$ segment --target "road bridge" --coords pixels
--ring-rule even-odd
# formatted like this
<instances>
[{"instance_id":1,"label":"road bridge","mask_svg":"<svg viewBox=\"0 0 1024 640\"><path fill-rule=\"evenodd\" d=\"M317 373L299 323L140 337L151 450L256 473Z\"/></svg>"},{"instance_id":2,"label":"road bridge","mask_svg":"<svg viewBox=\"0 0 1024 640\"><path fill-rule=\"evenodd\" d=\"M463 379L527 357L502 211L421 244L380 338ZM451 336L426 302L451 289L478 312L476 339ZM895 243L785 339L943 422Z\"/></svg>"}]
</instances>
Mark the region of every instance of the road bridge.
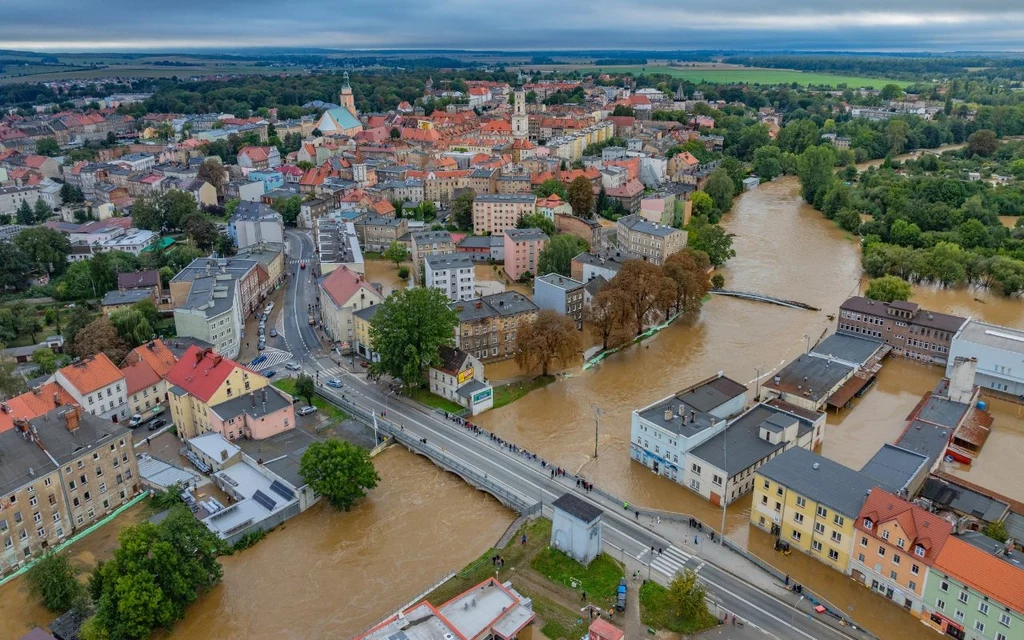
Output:
<instances>
[{"instance_id":1,"label":"road bridge","mask_svg":"<svg viewBox=\"0 0 1024 640\"><path fill-rule=\"evenodd\" d=\"M768 303L790 308L815 311L819 311L820 309L811 305L797 301L783 299L755 293L731 290L719 289L710 291L711 294L735 297L756 301Z\"/></svg>"}]
</instances>

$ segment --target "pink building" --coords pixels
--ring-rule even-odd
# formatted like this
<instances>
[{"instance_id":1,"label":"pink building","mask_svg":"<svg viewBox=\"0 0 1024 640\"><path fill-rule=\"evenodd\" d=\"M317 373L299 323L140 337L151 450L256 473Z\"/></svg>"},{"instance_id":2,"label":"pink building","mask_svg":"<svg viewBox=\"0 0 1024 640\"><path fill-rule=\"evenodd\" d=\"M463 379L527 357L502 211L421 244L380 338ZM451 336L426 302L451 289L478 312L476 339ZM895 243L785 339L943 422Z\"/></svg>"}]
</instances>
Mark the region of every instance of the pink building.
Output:
<instances>
[{"instance_id":1,"label":"pink building","mask_svg":"<svg viewBox=\"0 0 1024 640\"><path fill-rule=\"evenodd\" d=\"M294 405L291 397L272 386L268 385L256 390L210 407L208 413L210 431L219 433L229 440L234 440L240 437L262 440L295 427Z\"/></svg>"},{"instance_id":2,"label":"pink building","mask_svg":"<svg viewBox=\"0 0 1024 640\"><path fill-rule=\"evenodd\" d=\"M550 238L538 228L529 228L527 229L507 229L504 233L504 268L507 275L513 280L518 280L528 271L535 276L544 274L537 274L538 257Z\"/></svg>"},{"instance_id":3,"label":"pink building","mask_svg":"<svg viewBox=\"0 0 1024 640\"><path fill-rule=\"evenodd\" d=\"M537 197L531 194L481 194L476 196L473 203L473 233L477 235L500 234L507 229L515 228L521 216L535 214Z\"/></svg>"}]
</instances>

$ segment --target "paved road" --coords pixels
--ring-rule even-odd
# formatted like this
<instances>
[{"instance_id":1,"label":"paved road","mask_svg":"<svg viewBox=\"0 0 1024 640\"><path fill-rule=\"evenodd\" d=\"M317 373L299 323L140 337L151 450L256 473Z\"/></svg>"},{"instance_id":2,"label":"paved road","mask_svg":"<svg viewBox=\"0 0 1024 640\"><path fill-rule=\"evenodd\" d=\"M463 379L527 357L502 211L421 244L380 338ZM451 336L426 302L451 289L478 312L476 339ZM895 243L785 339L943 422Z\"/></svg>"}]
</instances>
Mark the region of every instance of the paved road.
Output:
<instances>
[{"instance_id":1,"label":"paved road","mask_svg":"<svg viewBox=\"0 0 1024 640\"><path fill-rule=\"evenodd\" d=\"M787 640L850 640L848 636L814 618L808 617L775 597L708 563L695 554L672 546L666 538L650 531L629 512L597 494L578 491L562 480L552 478L550 472L537 462L499 446L485 435L476 435L424 407L409 405L396 400L385 385L366 382L366 376L345 370L327 356L308 324L307 305L316 300L316 289L309 275L309 269L296 271L293 265L293 277L289 282L284 330L288 348L310 376L319 373L320 381L330 377L341 377L346 388L339 390L322 387L327 395L343 396L376 415L386 412L389 420L417 439L426 439L428 445L458 460L529 504L542 502L544 513L550 515L552 502L569 490L605 510L603 533L607 551L631 567L644 567L652 579L665 585L683 567L697 571L712 598L727 611L738 616L767 636ZM292 259L313 257L312 239L305 233L288 231Z\"/></svg>"}]
</instances>

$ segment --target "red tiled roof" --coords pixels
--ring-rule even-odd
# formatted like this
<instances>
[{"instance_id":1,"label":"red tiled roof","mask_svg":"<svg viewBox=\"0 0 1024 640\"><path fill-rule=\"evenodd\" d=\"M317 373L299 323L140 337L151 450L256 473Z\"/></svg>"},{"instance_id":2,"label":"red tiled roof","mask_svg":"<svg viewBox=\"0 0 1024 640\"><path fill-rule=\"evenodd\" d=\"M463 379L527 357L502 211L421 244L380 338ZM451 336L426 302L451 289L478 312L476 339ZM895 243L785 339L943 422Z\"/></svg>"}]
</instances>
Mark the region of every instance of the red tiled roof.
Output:
<instances>
[{"instance_id":1,"label":"red tiled roof","mask_svg":"<svg viewBox=\"0 0 1024 640\"><path fill-rule=\"evenodd\" d=\"M6 401L7 410L0 412L0 432L6 431L13 427L14 418L30 420L45 414L59 406L76 405L74 398L56 382L50 382Z\"/></svg>"},{"instance_id":2,"label":"red tiled roof","mask_svg":"<svg viewBox=\"0 0 1024 640\"><path fill-rule=\"evenodd\" d=\"M643 192L644 188L642 183L638 180L633 179L628 181L621 187L606 190L609 197L617 197L624 198L633 197Z\"/></svg>"},{"instance_id":3,"label":"red tiled roof","mask_svg":"<svg viewBox=\"0 0 1024 640\"><path fill-rule=\"evenodd\" d=\"M247 155L251 161L258 162L267 161L270 154L269 147L246 146L239 150L238 155Z\"/></svg>"},{"instance_id":4,"label":"red tiled roof","mask_svg":"<svg viewBox=\"0 0 1024 640\"><path fill-rule=\"evenodd\" d=\"M237 363L216 353L211 349L202 349L193 345L183 354L181 358L165 376L167 382L180 388L205 403L209 400L220 387L228 376L237 368L242 368Z\"/></svg>"},{"instance_id":5,"label":"red tiled roof","mask_svg":"<svg viewBox=\"0 0 1024 640\"><path fill-rule=\"evenodd\" d=\"M352 297L355 293L361 289L376 293L372 286L366 282L362 275L349 269L343 265L330 273L321 281L321 286L338 307L344 306Z\"/></svg>"},{"instance_id":6,"label":"red tiled roof","mask_svg":"<svg viewBox=\"0 0 1024 640\"><path fill-rule=\"evenodd\" d=\"M161 377L166 376L169 371L176 365L177 361L174 355L161 339L157 339L149 343L137 347L130 352L124 361L129 363L141 361L145 362Z\"/></svg>"},{"instance_id":7,"label":"red tiled roof","mask_svg":"<svg viewBox=\"0 0 1024 640\"><path fill-rule=\"evenodd\" d=\"M39 155L28 155L22 160L25 166L37 169L41 168L49 159L48 157Z\"/></svg>"},{"instance_id":8,"label":"red tiled roof","mask_svg":"<svg viewBox=\"0 0 1024 640\"><path fill-rule=\"evenodd\" d=\"M943 572L952 575L980 593L984 594L1017 611L1024 611L1024 569L1012 565L990 552L984 551L951 535L932 566Z\"/></svg>"},{"instance_id":9,"label":"red tiled roof","mask_svg":"<svg viewBox=\"0 0 1024 640\"><path fill-rule=\"evenodd\" d=\"M860 512L855 525L857 529L874 537L878 537L879 526L895 519L909 538L905 548L908 553L913 553L913 548L918 544L925 549L924 563L930 565L935 561L952 533L952 525L944 519L875 486L871 491ZM864 519L870 519L874 524L870 530L864 526Z\"/></svg>"},{"instance_id":10,"label":"red tiled roof","mask_svg":"<svg viewBox=\"0 0 1024 640\"><path fill-rule=\"evenodd\" d=\"M395 214L395 207L387 200L379 200L374 202L371 207L374 211L380 215Z\"/></svg>"},{"instance_id":11,"label":"red tiled roof","mask_svg":"<svg viewBox=\"0 0 1024 640\"><path fill-rule=\"evenodd\" d=\"M121 370L124 374L127 393L130 395L155 385L162 379L147 362L141 360L125 366Z\"/></svg>"},{"instance_id":12,"label":"red tiled roof","mask_svg":"<svg viewBox=\"0 0 1024 640\"><path fill-rule=\"evenodd\" d=\"M88 394L114 383L123 377L122 373L104 353L100 353L83 359L79 362L61 368L58 372L81 394Z\"/></svg>"}]
</instances>

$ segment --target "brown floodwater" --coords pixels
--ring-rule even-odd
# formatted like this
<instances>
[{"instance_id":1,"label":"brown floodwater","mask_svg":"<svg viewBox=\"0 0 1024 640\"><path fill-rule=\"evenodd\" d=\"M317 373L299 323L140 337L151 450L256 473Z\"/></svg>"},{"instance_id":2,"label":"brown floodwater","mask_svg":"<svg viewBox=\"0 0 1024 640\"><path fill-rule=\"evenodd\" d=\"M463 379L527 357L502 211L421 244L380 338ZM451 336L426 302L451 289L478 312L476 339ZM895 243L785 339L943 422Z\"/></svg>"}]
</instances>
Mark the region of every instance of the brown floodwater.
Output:
<instances>
[{"instance_id":1,"label":"brown floodwater","mask_svg":"<svg viewBox=\"0 0 1024 640\"><path fill-rule=\"evenodd\" d=\"M398 268L395 263L387 260L365 260L365 275L367 282L381 284L383 294L385 297L395 290L405 289L408 282L398 277ZM401 264L411 269L411 263L406 262Z\"/></svg>"},{"instance_id":2,"label":"brown floodwater","mask_svg":"<svg viewBox=\"0 0 1024 640\"><path fill-rule=\"evenodd\" d=\"M490 548L516 516L496 501L404 449L394 448L373 459L382 483L347 514L322 503L284 524L252 548L222 560L225 575L221 584L198 600L168 636L175 638L227 639L232 638L346 638L354 636L410 601L450 571L457 571Z\"/></svg>"}]
</instances>

